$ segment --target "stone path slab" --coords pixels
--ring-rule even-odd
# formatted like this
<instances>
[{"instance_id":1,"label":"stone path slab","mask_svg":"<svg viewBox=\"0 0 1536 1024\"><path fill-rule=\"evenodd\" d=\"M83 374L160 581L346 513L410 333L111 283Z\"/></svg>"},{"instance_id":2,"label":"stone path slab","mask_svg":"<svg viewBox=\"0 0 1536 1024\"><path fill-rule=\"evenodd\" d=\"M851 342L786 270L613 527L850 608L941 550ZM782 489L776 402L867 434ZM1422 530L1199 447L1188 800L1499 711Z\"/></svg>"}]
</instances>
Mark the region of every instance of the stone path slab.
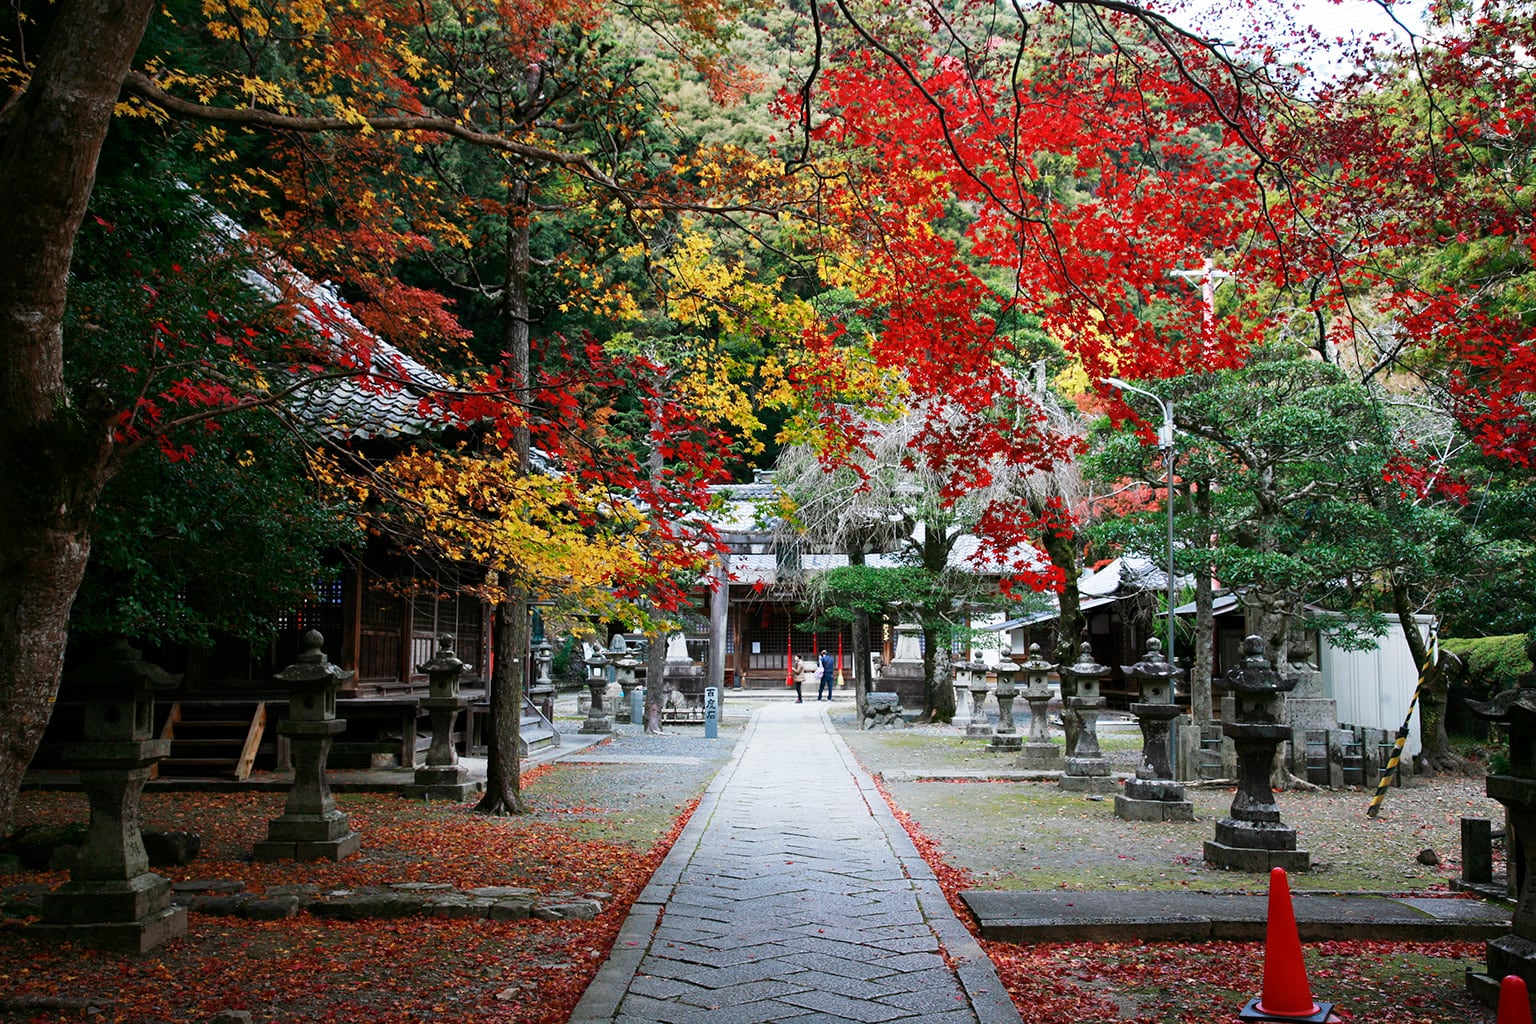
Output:
<instances>
[{"instance_id":1,"label":"stone path slab","mask_svg":"<svg viewBox=\"0 0 1536 1024\"><path fill-rule=\"evenodd\" d=\"M776 702L755 714L729 762L715 779L672 850L633 907L605 964L570 1017L571 1024L736 1024L924 1021L936 1024L1018 1024L1020 1019L987 957L952 912L931 872L820 706Z\"/></svg>"},{"instance_id":2,"label":"stone path slab","mask_svg":"<svg viewBox=\"0 0 1536 1024\"><path fill-rule=\"evenodd\" d=\"M1162 892L991 892L971 890L961 896L978 920L984 938L1009 942L1264 940L1266 929L1268 895ZM1510 908L1471 898L1401 898L1374 896L1293 893L1292 906L1302 941L1350 940L1431 941L1491 939L1510 931Z\"/></svg>"}]
</instances>

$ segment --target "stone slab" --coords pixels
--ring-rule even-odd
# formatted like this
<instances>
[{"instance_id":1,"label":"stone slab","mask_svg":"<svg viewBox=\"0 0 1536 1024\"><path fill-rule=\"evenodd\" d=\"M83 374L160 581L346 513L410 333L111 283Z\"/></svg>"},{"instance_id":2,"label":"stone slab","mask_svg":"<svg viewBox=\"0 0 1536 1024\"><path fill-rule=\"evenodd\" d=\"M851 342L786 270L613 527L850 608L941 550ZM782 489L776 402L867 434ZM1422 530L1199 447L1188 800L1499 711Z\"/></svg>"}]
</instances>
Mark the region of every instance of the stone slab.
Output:
<instances>
[{"instance_id":1,"label":"stone slab","mask_svg":"<svg viewBox=\"0 0 1536 1024\"><path fill-rule=\"evenodd\" d=\"M1194 821L1192 802L1185 800L1149 800L1129 798L1122 794L1115 794L1114 813L1120 819L1130 821Z\"/></svg>"},{"instance_id":2,"label":"stone slab","mask_svg":"<svg viewBox=\"0 0 1536 1024\"><path fill-rule=\"evenodd\" d=\"M253 845L253 859L259 862L288 860L305 861L330 860L339 862L353 855L360 849L361 837L360 833L353 832L334 840L310 841L285 841L269 840L259 841Z\"/></svg>"},{"instance_id":3,"label":"stone slab","mask_svg":"<svg viewBox=\"0 0 1536 1024\"><path fill-rule=\"evenodd\" d=\"M1268 894L1164 892L1010 892L971 890L961 897L978 920L984 939L1012 942L1125 941L1257 941L1265 939ZM1410 941L1480 940L1494 938L1509 931L1511 914L1507 907L1467 898L1400 898L1381 895L1313 895L1293 892L1292 906L1302 941L1347 940Z\"/></svg>"},{"instance_id":4,"label":"stone slab","mask_svg":"<svg viewBox=\"0 0 1536 1024\"><path fill-rule=\"evenodd\" d=\"M184 937L187 929L187 910L180 906L171 907L138 921L64 924L35 924L27 929L29 933L52 942L68 941L85 947L121 952L146 953L170 941Z\"/></svg>"},{"instance_id":5,"label":"stone slab","mask_svg":"<svg viewBox=\"0 0 1536 1024\"><path fill-rule=\"evenodd\" d=\"M1311 871L1310 852L1302 850L1290 850L1232 846L1208 839L1204 844L1203 856L1206 862L1217 867L1256 874L1267 874L1277 867L1293 874Z\"/></svg>"}]
</instances>

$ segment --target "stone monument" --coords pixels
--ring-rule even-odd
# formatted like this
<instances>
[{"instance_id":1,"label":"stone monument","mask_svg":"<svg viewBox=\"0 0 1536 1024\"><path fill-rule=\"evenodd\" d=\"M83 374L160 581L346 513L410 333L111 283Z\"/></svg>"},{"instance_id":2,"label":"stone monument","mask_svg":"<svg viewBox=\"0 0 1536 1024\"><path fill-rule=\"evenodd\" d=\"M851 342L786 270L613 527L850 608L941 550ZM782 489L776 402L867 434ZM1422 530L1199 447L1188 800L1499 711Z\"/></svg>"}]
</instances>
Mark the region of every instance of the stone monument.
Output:
<instances>
[{"instance_id":1,"label":"stone monument","mask_svg":"<svg viewBox=\"0 0 1536 1024\"><path fill-rule=\"evenodd\" d=\"M1214 866L1265 874L1277 866L1291 873L1310 870L1310 853L1297 849L1297 830L1283 823L1271 786L1271 768L1278 745L1291 737L1291 727L1279 721L1280 696L1294 685L1267 660L1263 638L1249 635L1242 643L1243 660L1213 684L1235 694L1235 720L1222 723L1224 734L1233 741L1238 761L1238 787L1228 816L1216 822L1215 839L1204 844L1204 860Z\"/></svg>"},{"instance_id":2,"label":"stone monument","mask_svg":"<svg viewBox=\"0 0 1536 1024\"><path fill-rule=\"evenodd\" d=\"M338 684L354 674L329 662L323 651L323 636L312 630L304 634L298 660L274 677L290 684L289 714L277 729L289 740L295 772L283 815L269 823L268 837L254 845L253 856L256 861L344 859L360 849L360 836L350 829L348 816L337 808L326 774L326 763L334 738L345 729L345 721L336 718L336 692Z\"/></svg>"},{"instance_id":3,"label":"stone monument","mask_svg":"<svg viewBox=\"0 0 1536 1024\"><path fill-rule=\"evenodd\" d=\"M1025 677L1025 687L1022 694L1030 709L1029 732L1017 762L1020 767L1047 770L1060 769L1063 764L1063 756L1060 748L1049 739L1048 717L1052 691L1049 684L1049 673L1057 667L1043 658L1038 644L1031 644L1028 653L1029 657L1019 666Z\"/></svg>"},{"instance_id":4,"label":"stone monument","mask_svg":"<svg viewBox=\"0 0 1536 1024\"><path fill-rule=\"evenodd\" d=\"M439 636L439 647L432 659L416 668L429 676L429 695L419 705L430 713L432 735L425 765L415 768L413 784L405 788L405 795L419 799L464 801L484 788L480 783L467 781L467 771L459 762L452 731L459 714L467 705L469 700L460 694L459 685L462 674L471 667L458 658L453 649L454 636L446 633Z\"/></svg>"},{"instance_id":5,"label":"stone monument","mask_svg":"<svg viewBox=\"0 0 1536 1024\"><path fill-rule=\"evenodd\" d=\"M149 871L149 862L139 824L139 800L153 765L169 754L170 740L153 738L153 691L174 686L181 680L144 661L124 640L118 640L102 658L82 671L79 684L87 696L83 742L69 744L64 751L67 762L76 767L91 810L87 832L70 872L70 881L43 896L42 921L31 930L38 934L95 948L142 953L187 933L186 909L170 904L170 881Z\"/></svg>"},{"instance_id":6,"label":"stone monument","mask_svg":"<svg viewBox=\"0 0 1536 1024\"><path fill-rule=\"evenodd\" d=\"M1100 685L1110 672L1108 667L1094 661L1090 644L1086 640L1081 643L1077 661L1070 666L1062 666L1058 672L1075 683L1076 695L1065 699L1065 706L1079 717L1080 725L1072 750L1066 756L1064 769L1059 781L1061 788L1066 791L1094 794L1106 794L1117 790L1107 761L1098 744L1097 729L1098 714L1107 702L1100 694Z\"/></svg>"},{"instance_id":7,"label":"stone monument","mask_svg":"<svg viewBox=\"0 0 1536 1024\"><path fill-rule=\"evenodd\" d=\"M960 661L953 663L951 671L955 700L956 712L951 724L961 729L968 729L972 718L972 706L971 689L975 680L980 679L984 681L986 670L985 664L977 652L970 661Z\"/></svg>"},{"instance_id":8,"label":"stone monument","mask_svg":"<svg viewBox=\"0 0 1536 1024\"><path fill-rule=\"evenodd\" d=\"M598 646L591 657L584 661L588 671L587 684L590 694L586 718L578 731L582 734L597 735L612 733L612 725L607 714L605 698L608 686L607 669L609 662L605 651Z\"/></svg>"},{"instance_id":9,"label":"stone monument","mask_svg":"<svg viewBox=\"0 0 1536 1024\"><path fill-rule=\"evenodd\" d=\"M901 624L896 627L896 644L891 661L880 669L877 685L881 691L897 693L902 704L920 708L926 706L926 686L923 660L920 643L921 628L915 624Z\"/></svg>"},{"instance_id":10,"label":"stone monument","mask_svg":"<svg viewBox=\"0 0 1536 1024\"><path fill-rule=\"evenodd\" d=\"M1165 661L1159 639L1152 637L1142 660L1131 666L1121 666L1125 676L1139 681L1141 701L1131 704L1129 710L1137 718L1143 737L1143 755L1140 767L1115 798L1115 815L1125 820L1194 821L1192 803L1185 796L1184 787L1173 779L1170 751L1171 723L1182 713L1174 701L1174 686L1182 671Z\"/></svg>"},{"instance_id":11,"label":"stone monument","mask_svg":"<svg viewBox=\"0 0 1536 1024\"><path fill-rule=\"evenodd\" d=\"M663 670L663 684L667 692L678 694L686 707L697 708L702 714L703 694L706 670L703 665L695 663L689 653L685 636L681 633L674 633L668 639Z\"/></svg>"},{"instance_id":12,"label":"stone monument","mask_svg":"<svg viewBox=\"0 0 1536 1024\"><path fill-rule=\"evenodd\" d=\"M1019 691L1016 684L1016 677L1021 668L1012 660L1010 651L1004 650L995 671L997 679L995 694L998 705L998 721L990 740L990 748L995 751L1012 752L1020 750L1023 741L1015 725L1012 708Z\"/></svg>"}]
</instances>

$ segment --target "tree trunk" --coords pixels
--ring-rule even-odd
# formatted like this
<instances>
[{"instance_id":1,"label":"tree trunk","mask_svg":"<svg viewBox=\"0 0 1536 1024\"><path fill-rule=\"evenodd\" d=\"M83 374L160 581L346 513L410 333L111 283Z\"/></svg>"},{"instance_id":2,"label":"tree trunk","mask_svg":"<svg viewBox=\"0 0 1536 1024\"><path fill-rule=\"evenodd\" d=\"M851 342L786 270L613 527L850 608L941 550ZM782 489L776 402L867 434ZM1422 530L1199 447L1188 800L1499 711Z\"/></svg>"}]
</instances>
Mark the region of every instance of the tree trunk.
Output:
<instances>
[{"instance_id":1,"label":"tree trunk","mask_svg":"<svg viewBox=\"0 0 1536 1024\"><path fill-rule=\"evenodd\" d=\"M872 689L870 662L871 623L868 611L859 609L854 612L851 631L852 656L854 661L854 685L856 708L856 722L862 723L865 709L866 696ZM862 542L856 539L848 545L847 555L850 566L862 566L866 564Z\"/></svg>"},{"instance_id":2,"label":"tree trunk","mask_svg":"<svg viewBox=\"0 0 1536 1024\"><path fill-rule=\"evenodd\" d=\"M1059 612L1053 659L1060 666L1076 663L1080 644L1085 638L1086 620L1081 609L1079 585L1080 576L1075 533L1064 536L1054 528L1046 528L1038 538L1052 565L1060 571L1064 581L1062 590L1058 596ZM1076 683L1068 675L1059 675L1063 700L1062 719L1067 752L1073 750L1082 725L1077 713L1065 707L1065 699L1076 695ZM1043 502L1032 502L1031 511L1038 518L1046 512Z\"/></svg>"},{"instance_id":3,"label":"tree trunk","mask_svg":"<svg viewBox=\"0 0 1536 1024\"><path fill-rule=\"evenodd\" d=\"M1394 582L1392 595L1394 610L1416 665L1420 666L1421 679L1419 697L1421 744L1419 766L1427 773L1467 771L1470 762L1452 752L1445 723L1451 673L1447 671L1444 658L1440 664L1428 667L1431 652L1418 630L1406 583Z\"/></svg>"},{"instance_id":4,"label":"tree trunk","mask_svg":"<svg viewBox=\"0 0 1536 1024\"><path fill-rule=\"evenodd\" d=\"M531 632L527 593L520 592L514 580L504 579L507 596L497 608L496 665L491 694L492 733L488 744L487 791L475 810L488 814L524 814L520 788L519 737L524 687L527 679ZM528 281L531 265L530 253L529 184L518 180L511 187L506 223L508 256L501 327L509 377L515 387L526 387L531 378ZM520 421L512 433L511 448L518 476L528 473L530 462L531 438L527 426Z\"/></svg>"},{"instance_id":5,"label":"tree trunk","mask_svg":"<svg viewBox=\"0 0 1536 1024\"><path fill-rule=\"evenodd\" d=\"M520 790L520 725L525 681L527 677L531 626L525 597L517 595L497 604L494 635L495 665L491 682L490 703L491 728L487 740L488 757L486 791L474 810L481 814L502 815L527 813Z\"/></svg>"},{"instance_id":6,"label":"tree trunk","mask_svg":"<svg viewBox=\"0 0 1536 1024\"><path fill-rule=\"evenodd\" d=\"M661 714L665 696L665 685L664 674L666 658L666 636L650 634L647 654L644 717L644 732L648 735L659 735L663 732Z\"/></svg>"},{"instance_id":7,"label":"tree trunk","mask_svg":"<svg viewBox=\"0 0 1536 1024\"><path fill-rule=\"evenodd\" d=\"M45 36L32 23L27 56L34 62L29 84L0 115L0 334L0 521L5 524L5 543L0 545L0 821L8 820L19 784L51 715L62 666L70 610L89 556L91 523L111 450L102 410L73 408L65 387L62 324L74 240L92 191L96 165L123 79L155 5L146 0L100 0L94 3L65 2L45 15ZM22 60L15 19L4 43L5 57Z\"/></svg>"},{"instance_id":8,"label":"tree trunk","mask_svg":"<svg viewBox=\"0 0 1536 1024\"><path fill-rule=\"evenodd\" d=\"M1196 617L1194 655L1189 680L1192 722L1198 728L1212 720L1214 709L1212 685L1215 637L1214 622L1214 594L1212 557L1207 539L1206 544L1197 549L1205 553L1205 559L1195 570L1195 591ZM1210 484L1203 481L1198 487L1192 487L1197 522L1209 523L1213 514Z\"/></svg>"},{"instance_id":9,"label":"tree trunk","mask_svg":"<svg viewBox=\"0 0 1536 1024\"><path fill-rule=\"evenodd\" d=\"M934 701L935 706L934 721L948 724L953 722L957 709L954 690L953 655L947 646L935 650L933 657Z\"/></svg>"}]
</instances>

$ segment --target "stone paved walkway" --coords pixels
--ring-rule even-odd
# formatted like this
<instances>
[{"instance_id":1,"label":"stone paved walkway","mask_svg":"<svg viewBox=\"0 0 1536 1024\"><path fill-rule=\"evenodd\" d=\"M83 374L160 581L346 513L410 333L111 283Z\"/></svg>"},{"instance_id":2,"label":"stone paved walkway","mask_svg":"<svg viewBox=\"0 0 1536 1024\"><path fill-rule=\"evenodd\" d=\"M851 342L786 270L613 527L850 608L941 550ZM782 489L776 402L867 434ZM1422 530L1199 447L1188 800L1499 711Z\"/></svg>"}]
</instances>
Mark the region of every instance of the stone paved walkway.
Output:
<instances>
[{"instance_id":1,"label":"stone paved walkway","mask_svg":"<svg viewBox=\"0 0 1536 1024\"><path fill-rule=\"evenodd\" d=\"M1018 1024L1019 1018L987 958L951 910L936 881L866 774L831 726L823 705L808 701L767 706L754 717L728 763L709 787L696 813L633 908L606 963L569 1020L573 1023L731 1024L920 1021L936 1024Z\"/></svg>"}]
</instances>

